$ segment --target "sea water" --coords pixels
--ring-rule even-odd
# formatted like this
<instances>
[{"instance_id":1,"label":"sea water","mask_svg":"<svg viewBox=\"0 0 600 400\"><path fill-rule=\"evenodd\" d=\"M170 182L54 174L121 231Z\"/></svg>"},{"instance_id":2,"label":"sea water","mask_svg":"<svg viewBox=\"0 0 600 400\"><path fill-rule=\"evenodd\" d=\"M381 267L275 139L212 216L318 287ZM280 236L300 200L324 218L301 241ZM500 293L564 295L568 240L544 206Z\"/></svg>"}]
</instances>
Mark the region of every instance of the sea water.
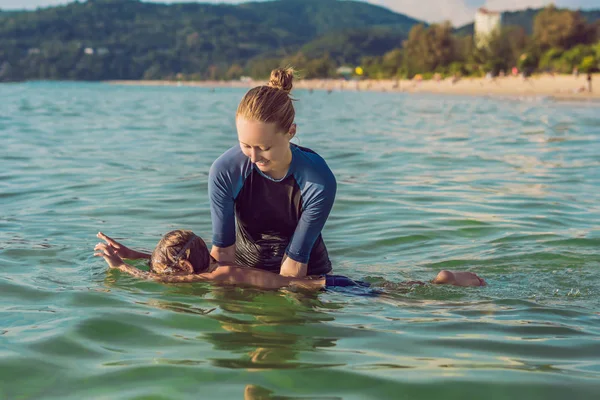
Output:
<instances>
[{"instance_id":1,"label":"sea water","mask_svg":"<svg viewBox=\"0 0 600 400\"><path fill-rule=\"evenodd\" d=\"M136 249L151 250L163 233L176 228L191 229L211 242L207 174L213 160L237 142L234 115L244 90L224 88L113 86L107 84L42 82L0 85L0 398L5 399L296 399L340 398L345 399L533 399L596 398L600 392L600 120L598 103L552 101L544 98L492 98L390 93L302 91L295 93L298 130L296 143L313 149L326 159L338 181L337 199L323 233L336 273L370 281L385 292L375 298L334 291L313 294L220 287L207 284L169 285L140 281L108 269L103 259L92 256L99 230ZM405 280L430 280L441 269L473 271L488 280L485 288L400 285Z\"/></svg>"}]
</instances>

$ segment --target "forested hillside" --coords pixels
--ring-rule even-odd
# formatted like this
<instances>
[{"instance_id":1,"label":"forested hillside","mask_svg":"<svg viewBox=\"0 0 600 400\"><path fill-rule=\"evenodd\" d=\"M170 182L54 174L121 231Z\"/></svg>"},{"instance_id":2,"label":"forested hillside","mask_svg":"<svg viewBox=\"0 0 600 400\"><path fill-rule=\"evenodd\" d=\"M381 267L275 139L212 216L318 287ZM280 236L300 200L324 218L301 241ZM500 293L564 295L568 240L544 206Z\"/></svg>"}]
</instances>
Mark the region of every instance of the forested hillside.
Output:
<instances>
[{"instance_id":1,"label":"forested hillside","mask_svg":"<svg viewBox=\"0 0 600 400\"><path fill-rule=\"evenodd\" d=\"M147 3L136 0L90 0L57 7L44 8L33 11L0 11L0 82L39 79L97 80L174 79L192 80L213 79L237 79L245 75L264 79L275 66L291 64L299 69L305 78L337 77L336 69L342 65L361 66L365 77L385 78L441 75L445 76L494 74L517 67L528 72L540 71L569 72L576 68L582 71L597 71L600 63L600 10L580 12L552 7L504 13L502 28L490 37L485 48L475 48L472 36L473 24L457 29L443 23L430 25L366 2L343 0L284 0L229 4L182 3L178 4Z\"/></svg>"},{"instance_id":2,"label":"forested hillside","mask_svg":"<svg viewBox=\"0 0 600 400\"><path fill-rule=\"evenodd\" d=\"M235 64L245 65L248 60L264 54L294 52L304 45L321 36L348 29L356 29L364 32L370 28L390 28L396 33L397 45L401 45L402 33L406 34L419 21L365 2L325 0L285 0L234 5L186 3L168 5L130 0L91 0L84 2L26 12L0 12L0 80L40 79L83 79L90 80L159 78L180 73L198 78L213 78ZM385 50L389 48L381 34L377 34L373 51ZM354 61L362 51L371 51L364 47L353 50L344 50ZM324 41L335 40L335 35L325 36Z\"/></svg>"}]
</instances>

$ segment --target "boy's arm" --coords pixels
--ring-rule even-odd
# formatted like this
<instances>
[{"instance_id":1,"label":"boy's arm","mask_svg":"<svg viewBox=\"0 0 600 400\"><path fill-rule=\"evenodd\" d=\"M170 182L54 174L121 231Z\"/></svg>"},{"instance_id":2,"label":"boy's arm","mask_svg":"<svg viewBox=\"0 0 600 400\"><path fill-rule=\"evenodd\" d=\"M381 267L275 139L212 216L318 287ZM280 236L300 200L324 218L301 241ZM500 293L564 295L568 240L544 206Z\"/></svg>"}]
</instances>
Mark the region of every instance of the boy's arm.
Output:
<instances>
[{"instance_id":1,"label":"boy's arm","mask_svg":"<svg viewBox=\"0 0 600 400\"><path fill-rule=\"evenodd\" d=\"M151 259L151 254L143 252L140 252L130 249L111 238L107 236L101 232L97 233L97 237L105 241L108 246L111 247L120 258L131 259Z\"/></svg>"},{"instance_id":2,"label":"boy's arm","mask_svg":"<svg viewBox=\"0 0 600 400\"><path fill-rule=\"evenodd\" d=\"M98 243L94 248L95 251L94 256L103 257L111 269L118 269L131 275L139 278L146 279L150 279L152 275L156 275L150 273L128 265L123 262L123 260L114 247L107 243Z\"/></svg>"},{"instance_id":3,"label":"boy's arm","mask_svg":"<svg viewBox=\"0 0 600 400\"><path fill-rule=\"evenodd\" d=\"M130 266L124 263L121 264L116 266L110 266L111 269L117 269L121 271L129 274L137 278L144 279L152 279L152 275L156 275L150 273L146 271L141 270L135 267Z\"/></svg>"},{"instance_id":4,"label":"boy's arm","mask_svg":"<svg viewBox=\"0 0 600 400\"><path fill-rule=\"evenodd\" d=\"M188 283L206 281L211 281L229 285L254 287L262 289L279 289L285 287L295 287L310 290L318 290L324 287L324 279L290 279L274 273L251 268L239 267L218 267L214 272L210 273L182 275L161 275L147 272L123 263L110 267L132 275L137 278L151 280L164 283Z\"/></svg>"},{"instance_id":5,"label":"boy's arm","mask_svg":"<svg viewBox=\"0 0 600 400\"><path fill-rule=\"evenodd\" d=\"M233 285L250 286L265 289L279 289L285 287L296 287L311 290L318 290L323 288L325 284L325 279L321 278L317 279L287 277L282 275L267 271L248 267L228 266L221 266L210 274L210 280L217 282Z\"/></svg>"},{"instance_id":6,"label":"boy's arm","mask_svg":"<svg viewBox=\"0 0 600 400\"><path fill-rule=\"evenodd\" d=\"M205 281L209 280L208 274L200 274L178 275L161 275L144 271L126 264L122 264L115 268L123 272L127 273L137 278L151 280L164 283L187 283Z\"/></svg>"},{"instance_id":7,"label":"boy's arm","mask_svg":"<svg viewBox=\"0 0 600 400\"><path fill-rule=\"evenodd\" d=\"M176 283L202 281L207 280L209 274L185 275L161 275L144 271L132 266L125 264L114 248L108 244L104 243L98 243L94 249L96 251L95 256L103 257L111 269L116 269L129 274L137 278L151 280L168 283Z\"/></svg>"}]
</instances>

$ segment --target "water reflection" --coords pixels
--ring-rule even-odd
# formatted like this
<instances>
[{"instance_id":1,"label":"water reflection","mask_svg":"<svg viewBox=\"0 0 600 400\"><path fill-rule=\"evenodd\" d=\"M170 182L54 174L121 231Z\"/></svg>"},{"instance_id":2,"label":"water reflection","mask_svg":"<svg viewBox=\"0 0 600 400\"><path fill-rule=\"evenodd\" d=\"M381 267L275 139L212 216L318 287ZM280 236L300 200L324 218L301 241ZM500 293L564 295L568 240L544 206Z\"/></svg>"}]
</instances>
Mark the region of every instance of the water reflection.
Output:
<instances>
[{"instance_id":1,"label":"water reflection","mask_svg":"<svg viewBox=\"0 0 600 400\"><path fill-rule=\"evenodd\" d=\"M237 355L237 358L212 358L211 361L215 366L229 368L242 368L250 370L265 369L278 369L327 367L337 365L330 363L319 363L303 361L301 355L307 352L315 352L320 349L334 347L337 339L314 336L309 333L315 326L334 319L331 315L319 310L326 307L315 294L296 293L283 291L264 293L254 290L233 290L220 287L213 292L213 300L223 312L212 317L220 322L223 332L206 332L201 337L212 343L215 348L227 351L229 355Z\"/></svg>"},{"instance_id":2,"label":"water reflection","mask_svg":"<svg viewBox=\"0 0 600 400\"><path fill-rule=\"evenodd\" d=\"M272 400L303 399L307 399L307 397L285 396L277 395L272 391L261 386L249 384L244 387L244 400ZM332 396L324 397L316 396L310 396L310 400L341 400L343 397Z\"/></svg>"},{"instance_id":3,"label":"water reflection","mask_svg":"<svg viewBox=\"0 0 600 400\"><path fill-rule=\"evenodd\" d=\"M172 286L168 289L169 295L159 299L155 298L137 303L178 313L192 314L218 322L220 329L203 332L194 339L211 343L214 349L225 352L226 356L208 358L212 365L223 368L244 369L251 371L270 369L320 368L340 365L342 364L310 360L310 356L302 357L308 353L315 353L322 349L335 347L338 338L318 334L329 330L323 324L334 320L333 316L326 311L340 310L343 305L333 302L323 303L315 293L299 293L287 291L261 291L257 290L194 284ZM187 303L184 299L197 298L200 305ZM164 300L168 297L180 297L182 301Z\"/></svg>"}]
</instances>

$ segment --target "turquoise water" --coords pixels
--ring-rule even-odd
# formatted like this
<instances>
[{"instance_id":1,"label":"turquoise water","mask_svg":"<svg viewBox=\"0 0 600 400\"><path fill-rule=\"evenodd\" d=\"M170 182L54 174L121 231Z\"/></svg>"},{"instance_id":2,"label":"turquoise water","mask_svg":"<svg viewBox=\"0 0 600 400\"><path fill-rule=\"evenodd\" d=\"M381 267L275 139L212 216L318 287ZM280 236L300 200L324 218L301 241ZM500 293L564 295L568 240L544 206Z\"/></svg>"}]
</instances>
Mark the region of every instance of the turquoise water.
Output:
<instances>
[{"instance_id":1,"label":"turquoise water","mask_svg":"<svg viewBox=\"0 0 600 400\"><path fill-rule=\"evenodd\" d=\"M199 398L248 399L352 399L439 398L534 399L595 398L600 388L600 120L597 104L384 93L297 92L298 144L312 148L325 157L338 179L338 196L324 233L336 273L369 280L384 287L386 294L373 298L334 292L310 294L213 287L208 284L162 285L107 271L103 260L91 256L99 229L135 248L151 249L163 233L174 228L188 228L210 239L207 173L213 160L236 142L233 115L244 90L177 87L132 87L74 83L31 83L0 86L0 362L2 399L195 399ZM474 271L489 281L487 288L460 288L440 286L402 287L402 280L429 279L442 268Z\"/></svg>"}]
</instances>

